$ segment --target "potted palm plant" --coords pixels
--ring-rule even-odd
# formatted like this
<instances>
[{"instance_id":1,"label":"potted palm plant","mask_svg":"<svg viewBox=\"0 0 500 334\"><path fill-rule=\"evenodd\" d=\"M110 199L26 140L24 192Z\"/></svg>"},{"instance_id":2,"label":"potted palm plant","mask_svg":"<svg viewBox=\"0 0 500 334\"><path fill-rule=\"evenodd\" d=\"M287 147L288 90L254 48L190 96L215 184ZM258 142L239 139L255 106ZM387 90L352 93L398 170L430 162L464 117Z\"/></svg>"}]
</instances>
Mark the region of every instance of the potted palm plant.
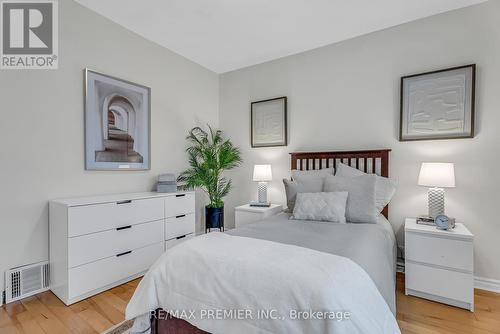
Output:
<instances>
[{"instance_id":1,"label":"potted palm plant","mask_svg":"<svg viewBox=\"0 0 500 334\"><path fill-rule=\"evenodd\" d=\"M223 199L229 192L231 188L231 180L222 176L223 171L235 168L242 163L241 152L237 147L234 147L230 140L224 139L221 130L215 130L208 126L208 132L199 127L196 127L190 130L186 138L189 143L189 147L185 150L188 154L190 168L180 174L177 181L181 183L181 189L189 189L200 188L205 191L209 198L209 203L205 208L206 230L213 228L224 229L224 204Z\"/></svg>"}]
</instances>

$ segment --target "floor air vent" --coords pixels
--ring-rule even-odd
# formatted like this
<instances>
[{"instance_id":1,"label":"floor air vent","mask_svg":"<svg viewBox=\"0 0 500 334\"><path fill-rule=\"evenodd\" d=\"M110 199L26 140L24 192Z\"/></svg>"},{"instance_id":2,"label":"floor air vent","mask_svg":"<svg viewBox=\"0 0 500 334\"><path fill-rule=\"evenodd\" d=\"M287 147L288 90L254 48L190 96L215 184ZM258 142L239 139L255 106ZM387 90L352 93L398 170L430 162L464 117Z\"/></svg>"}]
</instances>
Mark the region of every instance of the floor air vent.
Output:
<instances>
[{"instance_id":1,"label":"floor air vent","mask_svg":"<svg viewBox=\"0 0 500 334\"><path fill-rule=\"evenodd\" d=\"M6 287L6 303L9 303L45 291L49 289L49 265L47 261L33 264L16 268L6 271L5 277Z\"/></svg>"}]
</instances>

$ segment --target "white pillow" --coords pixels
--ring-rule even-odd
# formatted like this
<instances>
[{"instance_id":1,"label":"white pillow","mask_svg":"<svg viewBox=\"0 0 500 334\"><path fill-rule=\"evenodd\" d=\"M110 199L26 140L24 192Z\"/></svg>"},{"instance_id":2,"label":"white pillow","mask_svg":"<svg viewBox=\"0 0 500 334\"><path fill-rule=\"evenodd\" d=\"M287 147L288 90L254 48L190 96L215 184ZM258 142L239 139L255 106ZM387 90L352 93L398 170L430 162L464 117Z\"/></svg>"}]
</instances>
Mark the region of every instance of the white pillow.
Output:
<instances>
[{"instance_id":1,"label":"white pillow","mask_svg":"<svg viewBox=\"0 0 500 334\"><path fill-rule=\"evenodd\" d=\"M323 179L327 176L330 175L334 175L334 169L335 168L331 167L330 168L326 168L317 170L291 170L291 178L294 180L298 180L300 179L313 177L318 178L318 177Z\"/></svg>"},{"instance_id":2,"label":"white pillow","mask_svg":"<svg viewBox=\"0 0 500 334\"><path fill-rule=\"evenodd\" d=\"M321 192L317 193L298 193L292 218L290 219L303 220L327 221L332 222L345 223L345 216L346 204L348 196L348 192Z\"/></svg>"},{"instance_id":3,"label":"white pillow","mask_svg":"<svg viewBox=\"0 0 500 334\"><path fill-rule=\"evenodd\" d=\"M307 178L303 180L299 181L294 181L286 179L283 179L287 201L287 212L293 212L295 204L297 194L306 192L311 193L322 192L323 188L323 178L312 177L314 178Z\"/></svg>"},{"instance_id":4,"label":"white pillow","mask_svg":"<svg viewBox=\"0 0 500 334\"><path fill-rule=\"evenodd\" d=\"M396 191L396 185L395 181L389 178L376 175L376 182L375 195L376 207L379 213L383 210L386 205L390 202ZM340 163L337 167L336 175L344 177L355 177L367 174L362 171L342 163Z\"/></svg>"},{"instance_id":5,"label":"white pillow","mask_svg":"<svg viewBox=\"0 0 500 334\"><path fill-rule=\"evenodd\" d=\"M324 188L324 192L339 192L346 191L348 194L346 209L346 218L348 222L355 223L377 223L378 213L375 204L375 192L376 176L367 174L361 176L349 178L338 176L330 176L325 179Z\"/></svg>"}]
</instances>

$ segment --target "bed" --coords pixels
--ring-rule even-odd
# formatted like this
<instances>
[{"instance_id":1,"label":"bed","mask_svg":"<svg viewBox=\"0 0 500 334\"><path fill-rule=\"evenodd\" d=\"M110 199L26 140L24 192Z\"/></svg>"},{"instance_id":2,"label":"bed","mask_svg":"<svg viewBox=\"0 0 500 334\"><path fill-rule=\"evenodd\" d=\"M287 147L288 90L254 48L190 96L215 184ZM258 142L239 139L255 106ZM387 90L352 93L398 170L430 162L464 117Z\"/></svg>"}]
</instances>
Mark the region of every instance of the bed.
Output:
<instances>
[{"instance_id":1,"label":"bed","mask_svg":"<svg viewBox=\"0 0 500 334\"><path fill-rule=\"evenodd\" d=\"M270 333L282 332L291 333L317 332L332 333L366 332L369 327L371 332L400 333L395 318L395 278L396 244L393 230L387 219L389 207L385 207L375 224L334 224L322 222L290 220L288 212L224 233L210 233L187 242L184 250L179 245L173 249L167 262L158 261L149 272L139 286L127 309L127 318L137 317L134 327L137 332L144 331L154 333L209 333L201 328L211 332ZM360 318L347 321L318 322L308 321L281 321L257 318L252 314L250 321L246 317L226 319L222 322L217 318L192 319L187 312L192 309L209 308L222 300L231 309L241 308L247 313L249 306L269 311L266 307L272 304L280 312L286 308L309 309L349 309ZM389 150L370 150L368 151L318 152L291 153L291 169L306 170L334 167L341 162L363 171L389 177ZM165 286L176 286L187 294L195 289L200 298L166 293ZM220 254L232 248L230 259L235 258L240 262L223 263L229 256ZM343 289L314 288L318 286L329 285L332 280ZM176 277L169 276L172 269L185 270ZM255 278L244 280L258 271ZM185 314L178 313L179 309L187 310ZM207 251L217 255L206 256ZM166 295L171 303L165 303ZM138 316L147 310L152 312ZM287 277L294 277L290 283ZM207 285L204 278L210 281Z\"/></svg>"}]
</instances>

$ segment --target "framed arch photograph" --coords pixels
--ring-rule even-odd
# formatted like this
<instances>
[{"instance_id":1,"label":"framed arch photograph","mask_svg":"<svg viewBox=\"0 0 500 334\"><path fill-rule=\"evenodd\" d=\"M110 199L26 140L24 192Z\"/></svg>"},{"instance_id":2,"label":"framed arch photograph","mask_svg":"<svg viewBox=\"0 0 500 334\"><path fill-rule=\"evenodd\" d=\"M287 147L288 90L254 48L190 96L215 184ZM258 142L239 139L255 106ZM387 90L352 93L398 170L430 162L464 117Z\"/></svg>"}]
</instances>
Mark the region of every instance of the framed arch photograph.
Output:
<instances>
[{"instance_id":1,"label":"framed arch photograph","mask_svg":"<svg viewBox=\"0 0 500 334\"><path fill-rule=\"evenodd\" d=\"M150 119L151 109L150 105L151 95L150 88L145 86L134 83L87 69L85 69L85 170L150 170Z\"/></svg>"}]
</instances>

